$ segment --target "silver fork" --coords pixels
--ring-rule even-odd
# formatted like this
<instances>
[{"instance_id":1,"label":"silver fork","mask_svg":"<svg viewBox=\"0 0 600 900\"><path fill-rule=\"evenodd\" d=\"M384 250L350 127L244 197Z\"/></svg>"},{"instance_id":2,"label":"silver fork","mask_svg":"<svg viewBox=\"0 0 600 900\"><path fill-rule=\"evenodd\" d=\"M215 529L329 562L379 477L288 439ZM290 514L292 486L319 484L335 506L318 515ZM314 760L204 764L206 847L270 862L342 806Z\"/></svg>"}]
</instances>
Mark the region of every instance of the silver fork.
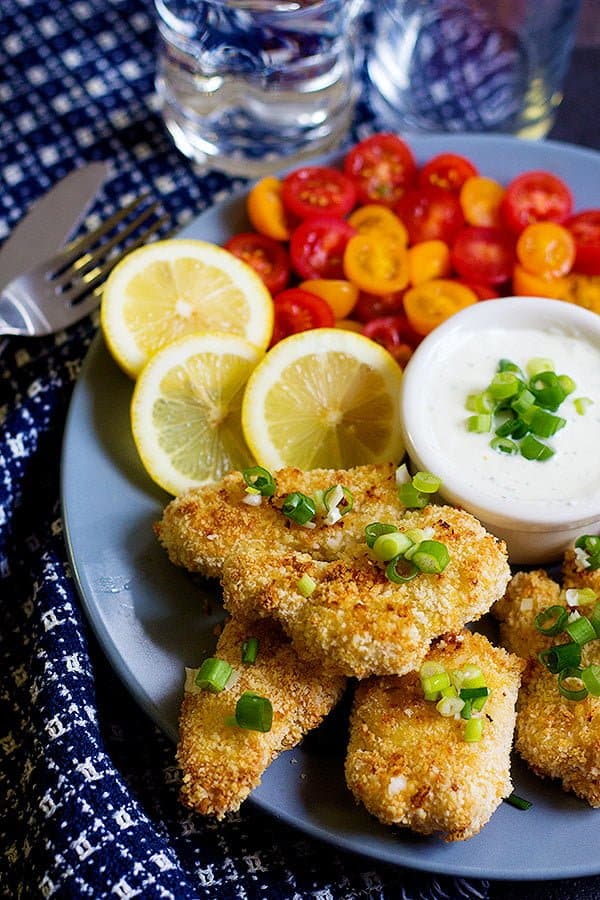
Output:
<instances>
[{"instance_id":1,"label":"silver fork","mask_svg":"<svg viewBox=\"0 0 600 900\"><path fill-rule=\"evenodd\" d=\"M118 227L146 201L147 194L134 200L95 229L68 244L51 258L13 279L0 293L0 335L44 336L66 328L94 310L100 304L103 283L116 264L129 252L144 243L157 232L169 219L164 214L149 224L145 224L156 212L158 204L153 202L122 227Z\"/></svg>"}]
</instances>

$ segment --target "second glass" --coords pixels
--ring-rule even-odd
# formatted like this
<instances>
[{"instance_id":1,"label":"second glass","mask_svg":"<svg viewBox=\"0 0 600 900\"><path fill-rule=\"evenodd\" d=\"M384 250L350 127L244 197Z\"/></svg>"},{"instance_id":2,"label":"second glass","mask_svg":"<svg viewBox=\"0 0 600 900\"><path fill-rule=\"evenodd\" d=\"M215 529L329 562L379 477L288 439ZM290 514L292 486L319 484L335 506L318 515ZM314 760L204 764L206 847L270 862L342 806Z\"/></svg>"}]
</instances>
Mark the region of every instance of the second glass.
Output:
<instances>
[{"instance_id":1,"label":"second glass","mask_svg":"<svg viewBox=\"0 0 600 900\"><path fill-rule=\"evenodd\" d=\"M279 165L293 163L337 145L349 127L358 90L356 26L362 0L155 0L159 33L157 88L166 125L179 149L189 157L236 175L257 176Z\"/></svg>"}]
</instances>

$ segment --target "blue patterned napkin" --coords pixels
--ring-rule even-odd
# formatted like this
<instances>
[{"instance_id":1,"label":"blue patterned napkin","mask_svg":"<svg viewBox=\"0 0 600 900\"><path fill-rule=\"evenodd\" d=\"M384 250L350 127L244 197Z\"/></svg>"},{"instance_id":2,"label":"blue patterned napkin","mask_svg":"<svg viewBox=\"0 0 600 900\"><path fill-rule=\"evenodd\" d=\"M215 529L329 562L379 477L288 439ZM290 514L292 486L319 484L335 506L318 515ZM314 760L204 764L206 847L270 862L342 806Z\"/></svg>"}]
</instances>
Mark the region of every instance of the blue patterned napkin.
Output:
<instances>
[{"instance_id":1,"label":"blue patterned napkin","mask_svg":"<svg viewBox=\"0 0 600 900\"><path fill-rule=\"evenodd\" d=\"M66 559L59 501L59 458L66 411L79 368L98 325L94 317L54 337L38 340L11 339L0 358L0 761L0 894L7 897L184 898L394 898L499 897L506 886L412 873L335 851L260 813L251 803L224 824L208 822L180 807L173 746L136 706L110 669L84 619ZM173 224L181 224L237 186L226 176L197 170L172 148L155 109L153 90L154 31L150 1L129 0L2 0L0 35L0 241L7 235L32 202L72 167L97 158L111 160L114 173L94 212L104 217L145 188L160 199ZM369 110L361 105L354 137L370 130ZM551 896L552 885L528 886L524 897ZM577 896L594 897L597 881L581 882Z\"/></svg>"}]
</instances>

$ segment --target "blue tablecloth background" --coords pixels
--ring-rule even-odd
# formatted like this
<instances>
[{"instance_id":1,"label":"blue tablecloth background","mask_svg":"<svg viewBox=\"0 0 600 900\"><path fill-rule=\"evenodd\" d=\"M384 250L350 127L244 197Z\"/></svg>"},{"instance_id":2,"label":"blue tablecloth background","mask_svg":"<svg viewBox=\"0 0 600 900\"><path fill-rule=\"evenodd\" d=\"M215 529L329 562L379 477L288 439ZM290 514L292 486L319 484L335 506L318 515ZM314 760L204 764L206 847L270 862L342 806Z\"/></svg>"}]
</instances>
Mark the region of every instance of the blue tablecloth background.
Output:
<instances>
[{"instance_id":1,"label":"blue tablecloth background","mask_svg":"<svg viewBox=\"0 0 600 900\"><path fill-rule=\"evenodd\" d=\"M336 851L261 813L250 803L222 824L204 821L178 805L174 747L134 703L105 660L83 616L66 558L59 500L59 458L66 411L82 359L98 327L95 315L62 334L42 340L11 339L0 358L0 761L0 895L5 897L216 898L277 898L325 900L398 897L408 900L443 898L600 898L600 879L521 885L470 881L419 874ZM153 92L154 32L150 0L2 0L0 15L0 242L39 195L76 165L95 159L111 160L114 172L94 211L104 217L145 188L159 198L173 225L182 224L242 183L192 165L173 149L157 113ZM567 82L567 100L552 136L600 147L597 76L598 52L579 50L577 80ZM357 139L375 129L367 103L360 102L352 136Z\"/></svg>"}]
</instances>

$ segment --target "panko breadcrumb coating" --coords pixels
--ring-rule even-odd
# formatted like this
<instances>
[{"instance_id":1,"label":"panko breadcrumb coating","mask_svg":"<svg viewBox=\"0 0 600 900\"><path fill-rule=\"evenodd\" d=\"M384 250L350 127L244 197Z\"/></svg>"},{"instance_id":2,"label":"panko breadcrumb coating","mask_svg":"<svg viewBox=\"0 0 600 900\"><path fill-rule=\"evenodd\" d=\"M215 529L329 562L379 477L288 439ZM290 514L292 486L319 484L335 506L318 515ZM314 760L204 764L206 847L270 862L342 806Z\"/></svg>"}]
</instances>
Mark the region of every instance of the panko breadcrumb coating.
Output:
<instances>
[{"instance_id":1,"label":"panko breadcrumb coating","mask_svg":"<svg viewBox=\"0 0 600 900\"><path fill-rule=\"evenodd\" d=\"M581 588L588 587L595 591L600 596L600 569L591 569L586 567L582 559L582 554L573 547L567 550L564 557L562 569L563 581L563 587L568 588L572 587Z\"/></svg>"},{"instance_id":2,"label":"panko breadcrumb coating","mask_svg":"<svg viewBox=\"0 0 600 900\"><path fill-rule=\"evenodd\" d=\"M483 711L484 725L482 739L472 744L464 740L464 720L444 717L437 711L435 703L424 699L418 673L369 679L358 685L351 717L350 737L345 769L347 784L354 795L370 812L384 823L404 826L423 834L442 833L447 841L465 840L480 831L502 800L511 793L510 754L515 718L515 707L522 661L503 650L492 646L483 635L464 632L459 635L448 635L436 642L426 659L442 663L449 672L473 663L480 668L491 692Z\"/></svg>"},{"instance_id":3,"label":"panko breadcrumb coating","mask_svg":"<svg viewBox=\"0 0 600 900\"><path fill-rule=\"evenodd\" d=\"M443 542L449 550L450 562L441 574L420 574L408 583L395 584L387 579L383 566L372 559L362 533L339 551L333 562L316 552L305 552L257 543L244 545L224 559L222 578L224 606L239 618L274 617L285 629L301 657L325 663L331 671L361 678L374 674L403 674L419 666L434 638L448 631L459 632L467 622L480 618L503 593L510 576L504 545L487 532L475 518L461 510L433 505L417 511L409 511L392 519L403 530L414 528L431 529L433 539ZM298 580L306 573L317 583L314 591L307 599L298 591ZM371 509L368 521L389 521L376 509Z\"/></svg>"},{"instance_id":4,"label":"panko breadcrumb coating","mask_svg":"<svg viewBox=\"0 0 600 900\"><path fill-rule=\"evenodd\" d=\"M559 693L557 680L536 657L540 651L567 640L568 636L546 637L537 631L534 620L538 613L552 605L568 606L559 586L542 570L517 573L509 584L505 597L493 607L493 613L500 621L501 640L504 646L528 660L519 696L515 743L515 748L538 776L560 779L565 790L572 791L594 807L600 806L600 698L589 696L581 701L568 700ZM574 564L574 553L568 553L565 562L566 587L591 587L600 592L600 579L597 573L578 572ZM600 664L600 640L590 642L583 647L582 665L593 663ZM585 615L585 606L579 609Z\"/></svg>"},{"instance_id":5,"label":"panko breadcrumb coating","mask_svg":"<svg viewBox=\"0 0 600 900\"><path fill-rule=\"evenodd\" d=\"M281 752L298 744L306 732L316 727L335 705L345 686L344 678L325 676L321 667L301 661L276 624L263 621L247 626L230 619L225 625L213 655L228 662L237 673L225 690L217 694L188 687L185 692L180 715L180 733L177 756L182 773L181 801L201 814L223 818L226 813L238 810L241 804L258 785L266 768ZM254 691L270 700L273 707L272 729L266 733L243 729L227 723L234 716L237 699L246 691ZM242 664L241 659L242 644L248 637L256 637L260 643L255 664Z\"/></svg>"}]
</instances>

